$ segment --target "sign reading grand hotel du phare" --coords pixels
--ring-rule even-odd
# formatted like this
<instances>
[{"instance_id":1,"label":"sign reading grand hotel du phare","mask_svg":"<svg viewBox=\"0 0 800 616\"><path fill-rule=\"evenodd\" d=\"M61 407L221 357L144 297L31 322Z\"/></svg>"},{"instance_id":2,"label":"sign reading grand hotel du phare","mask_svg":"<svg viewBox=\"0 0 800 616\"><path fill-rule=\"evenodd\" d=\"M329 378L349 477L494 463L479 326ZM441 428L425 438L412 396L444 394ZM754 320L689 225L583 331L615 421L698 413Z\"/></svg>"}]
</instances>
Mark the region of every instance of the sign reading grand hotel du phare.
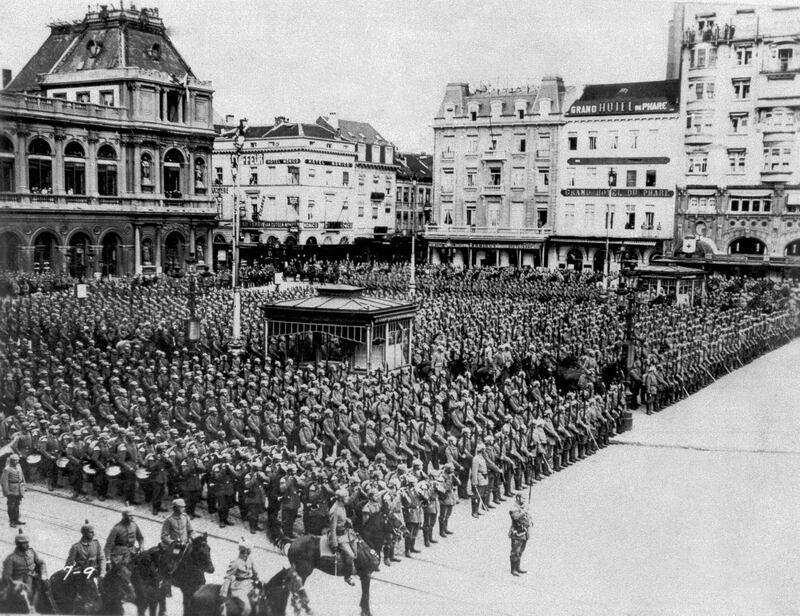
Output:
<instances>
[{"instance_id":1,"label":"sign reading grand hotel du phare","mask_svg":"<svg viewBox=\"0 0 800 616\"><path fill-rule=\"evenodd\" d=\"M646 100L641 99L637 100L618 100L590 102L576 102L570 108L567 115L574 116L631 114L667 113L677 111L676 105L666 100L662 99Z\"/></svg>"},{"instance_id":2,"label":"sign reading grand hotel du phare","mask_svg":"<svg viewBox=\"0 0 800 616\"><path fill-rule=\"evenodd\" d=\"M645 188L567 188L561 190L561 195L569 197L633 197L656 198L668 198L674 196L674 191L667 189Z\"/></svg>"}]
</instances>

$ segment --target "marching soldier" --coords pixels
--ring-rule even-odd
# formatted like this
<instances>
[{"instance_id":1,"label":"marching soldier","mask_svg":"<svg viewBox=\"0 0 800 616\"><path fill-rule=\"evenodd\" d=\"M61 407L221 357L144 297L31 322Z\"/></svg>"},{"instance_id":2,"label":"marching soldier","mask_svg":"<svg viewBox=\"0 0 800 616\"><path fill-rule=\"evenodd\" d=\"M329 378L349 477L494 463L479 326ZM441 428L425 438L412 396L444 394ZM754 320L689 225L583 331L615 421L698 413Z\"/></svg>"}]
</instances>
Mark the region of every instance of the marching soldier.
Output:
<instances>
[{"instance_id":1,"label":"marching soldier","mask_svg":"<svg viewBox=\"0 0 800 616\"><path fill-rule=\"evenodd\" d=\"M133 520L133 509L125 506L122 510L122 519L112 528L105 545L105 558L112 567L118 564L128 566L133 555L142 550L144 545L143 536L138 526Z\"/></svg>"}]
</instances>

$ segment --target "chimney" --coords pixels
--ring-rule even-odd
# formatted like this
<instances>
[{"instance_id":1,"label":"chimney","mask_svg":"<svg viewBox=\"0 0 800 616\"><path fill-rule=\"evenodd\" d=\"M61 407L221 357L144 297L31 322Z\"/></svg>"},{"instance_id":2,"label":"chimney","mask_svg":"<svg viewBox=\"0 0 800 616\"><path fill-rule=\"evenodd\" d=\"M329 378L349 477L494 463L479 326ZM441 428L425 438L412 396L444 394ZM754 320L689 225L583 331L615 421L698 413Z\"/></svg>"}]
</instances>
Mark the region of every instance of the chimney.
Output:
<instances>
[{"instance_id":1,"label":"chimney","mask_svg":"<svg viewBox=\"0 0 800 616\"><path fill-rule=\"evenodd\" d=\"M2 89L6 88L12 80L12 70L3 68L2 71Z\"/></svg>"},{"instance_id":2,"label":"chimney","mask_svg":"<svg viewBox=\"0 0 800 616\"><path fill-rule=\"evenodd\" d=\"M339 124L338 117L336 112L331 112L325 117L326 121L334 130L339 131Z\"/></svg>"}]
</instances>

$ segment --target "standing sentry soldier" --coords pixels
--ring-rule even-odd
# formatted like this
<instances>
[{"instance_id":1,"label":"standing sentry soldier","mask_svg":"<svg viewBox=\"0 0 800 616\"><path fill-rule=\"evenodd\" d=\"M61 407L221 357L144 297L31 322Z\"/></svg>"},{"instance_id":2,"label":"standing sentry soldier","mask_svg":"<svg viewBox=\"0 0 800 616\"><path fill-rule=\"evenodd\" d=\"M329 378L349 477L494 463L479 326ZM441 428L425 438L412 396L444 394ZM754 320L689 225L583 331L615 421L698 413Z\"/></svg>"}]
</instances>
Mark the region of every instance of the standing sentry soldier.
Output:
<instances>
[{"instance_id":1,"label":"standing sentry soldier","mask_svg":"<svg viewBox=\"0 0 800 616\"><path fill-rule=\"evenodd\" d=\"M509 513L511 518L511 527L509 531L509 537L511 541L511 551L510 560L511 574L516 576L527 573L520 568L520 562L526 546L529 535L529 529L532 524L529 513L525 506L526 504L524 495L518 494L515 498L515 504Z\"/></svg>"},{"instance_id":2,"label":"standing sentry soldier","mask_svg":"<svg viewBox=\"0 0 800 616\"><path fill-rule=\"evenodd\" d=\"M9 455L6 466L0 476L0 484L3 494L8 500L8 508L9 524L12 528L18 525L23 525L26 523L20 520L20 505L26 489L26 481L19 463L19 454L13 453Z\"/></svg>"}]
</instances>

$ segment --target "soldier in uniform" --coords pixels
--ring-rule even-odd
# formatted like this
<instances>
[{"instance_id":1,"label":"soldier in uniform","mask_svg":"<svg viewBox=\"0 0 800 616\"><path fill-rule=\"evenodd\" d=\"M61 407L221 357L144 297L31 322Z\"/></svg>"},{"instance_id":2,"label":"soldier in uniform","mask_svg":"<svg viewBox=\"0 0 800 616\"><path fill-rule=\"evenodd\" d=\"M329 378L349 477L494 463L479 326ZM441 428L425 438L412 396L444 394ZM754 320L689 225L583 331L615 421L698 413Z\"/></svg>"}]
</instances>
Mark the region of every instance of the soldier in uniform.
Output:
<instances>
[{"instance_id":1,"label":"soldier in uniform","mask_svg":"<svg viewBox=\"0 0 800 616\"><path fill-rule=\"evenodd\" d=\"M477 519L480 515L479 508L482 506L486 507L486 500L488 497L488 487L489 483L487 462L483 454L485 445L481 442L477 442L475 454L472 460L470 475L470 479L472 483L472 497L471 501L472 507L472 516Z\"/></svg>"},{"instance_id":2,"label":"soldier in uniform","mask_svg":"<svg viewBox=\"0 0 800 616\"><path fill-rule=\"evenodd\" d=\"M173 499L172 506L173 510L171 515L166 518L162 526L161 537L161 544L172 549L172 555L180 554L187 545L193 534L193 530L190 519L185 512L185 501L181 498Z\"/></svg>"},{"instance_id":3,"label":"soldier in uniform","mask_svg":"<svg viewBox=\"0 0 800 616\"><path fill-rule=\"evenodd\" d=\"M8 500L8 509L9 523L12 528L26 523L20 520L20 505L26 489L26 481L19 463L20 458L18 454L12 452L9 456L6 466L0 475L0 484L3 494Z\"/></svg>"},{"instance_id":4,"label":"soldier in uniform","mask_svg":"<svg viewBox=\"0 0 800 616\"><path fill-rule=\"evenodd\" d=\"M122 510L122 519L114 526L110 532L105 545L105 555L106 559L112 567L118 564L128 566L133 555L144 548L143 536L138 526L132 519L133 509L125 506Z\"/></svg>"},{"instance_id":5,"label":"soldier in uniform","mask_svg":"<svg viewBox=\"0 0 800 616\"><path fill-rule=\"evenodd\" d=\"M349 494L346 488L338 488L335 493L335 502L331 508L329 514L328 540L331 548L334 552L338 551L342 554L344 581L353 587L356 583L352 580L354 555L348 539L348 530L352 525L347 515L346 504Z\"/></svg>"},{"instance_id":6,"label":"soldier in uniform","mask_svg":"<svg viewBox=\"0 0 800 616\"><path fill-rule=\"evenodd\" d=\"M15 582L21 582L26 586L31 605L36 605L36 595L39 590L39 584L47 581L48 577L45 563L29 545L28 537L22 534L15 535L15 550L3 561L2 576L2 586L6 593Z\"/></svg>"},{"instance_id":7,"label":"soldier in uniform","mask_svg":"<svg viewBox=\"0 0 800 616\"><path fill-rule=\"evenodd\" d=\"M525 496L519 493L515 498L515 504L509 513L511 518L511 527L509 531L509 537L511 540L511 551L510 560L511 574L515 576L526 573L526 571L520 569L520 563L529 535L529 529L532 524L529 513L525 506Z\"/></svg>"},{"instance_id":8,"label":"soldier in uniform","mask_svg":"<svg viewBox=\"0 0 800 616\"><path fill-rule=\"evenodd\" d=\"M251 609L250 594L258 577L251 554L252 546L247 542L243 540L238 545L239 552L237 558L230 563L223 582L220 588L220 596L224 602L227 598L234 600L239 604L241 616L249 616Z\"/></svg>"},{"instance_id":9,"label":"soldier in uniform","mask_svg":"<svg viewBox=\"0 0 800 616\"><path fill-rule=\"evenodd\" d=\"M70 547L65 566L68 571L65 579L78 587L77 592L84 594L81 589L89 584L97 587L97 580L105 574L105 558L99 542L94 536L94 528L87 520L81 528L81 539Z\"/></svg>"}]
</instances>

